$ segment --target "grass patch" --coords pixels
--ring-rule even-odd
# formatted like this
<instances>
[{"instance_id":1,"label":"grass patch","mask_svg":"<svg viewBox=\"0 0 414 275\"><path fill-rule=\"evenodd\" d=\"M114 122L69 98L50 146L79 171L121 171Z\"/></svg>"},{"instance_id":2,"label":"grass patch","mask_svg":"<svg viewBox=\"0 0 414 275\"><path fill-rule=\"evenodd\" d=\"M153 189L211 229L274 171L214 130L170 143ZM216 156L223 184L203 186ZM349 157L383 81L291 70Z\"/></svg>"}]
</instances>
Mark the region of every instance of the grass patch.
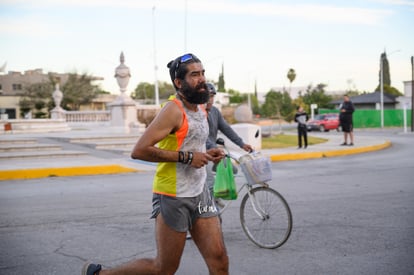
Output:
<instances>
[{"instance_id":1,"label":"grass patch","mask_svg":"<svg viewBox=\"0 0 414 275\"><path fill-rule=\"evenodd\" d=\"M291 135L280 134L269 137L263 137L262 140L262 149L267 149L284 148L297 146L298 142L297 135ZM314 137L308 136L308 145L312 145L326 142L328 139Z\"/></svg>"}]
</instances>

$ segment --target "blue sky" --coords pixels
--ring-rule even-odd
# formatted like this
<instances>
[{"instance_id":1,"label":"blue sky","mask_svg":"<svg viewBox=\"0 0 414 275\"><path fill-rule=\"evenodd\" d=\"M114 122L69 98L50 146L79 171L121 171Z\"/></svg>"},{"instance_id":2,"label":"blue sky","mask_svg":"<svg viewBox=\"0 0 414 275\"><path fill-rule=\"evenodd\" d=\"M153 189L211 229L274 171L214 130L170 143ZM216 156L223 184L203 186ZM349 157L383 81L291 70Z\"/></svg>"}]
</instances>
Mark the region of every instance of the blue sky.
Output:
<instances>
[{"instance_id":1,"label":"blue sky","mask_svg":"<svg viewBox=\"0 0 414 275\"><path fill-rule=\"evenodd\" d=\"M326 83L328 91L340 91L350 88L371 92L378 84L379 56L385 49L388 54L392 85L403 92L403 81L411 80L411 58L414 54L414 0L370 0L350 1L321 0L315 1L227 0L56 0L0 0L0 65L7 61L6 71L23 71L42 67L44 71L85 73L104 77L101 87L115 94L120 92L113 74L123 50L125 57L125 64L130 68L132 76L127 91L132 91L139 82L170 81L166 63L185 52L191 52L198 56L205 65L207 79L217 80L223 64L226 87L245 92L253 92L255 83L259 92L264 93L275 87L289 87L289 81L286 76L289 68L294 68L298 76L291 86L305 86ZM159 67L155 74L154 63Z\"/></svg>"}]
</instances>

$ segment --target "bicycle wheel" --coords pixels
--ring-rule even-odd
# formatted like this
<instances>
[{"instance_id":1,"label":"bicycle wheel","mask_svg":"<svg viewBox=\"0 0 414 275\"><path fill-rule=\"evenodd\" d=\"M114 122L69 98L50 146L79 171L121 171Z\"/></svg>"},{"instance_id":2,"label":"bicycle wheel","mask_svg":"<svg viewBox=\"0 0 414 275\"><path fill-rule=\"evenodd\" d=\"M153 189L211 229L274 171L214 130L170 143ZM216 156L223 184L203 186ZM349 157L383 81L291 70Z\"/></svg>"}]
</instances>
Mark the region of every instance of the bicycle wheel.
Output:
<instances>
[{"instance_id":1,"label":"bicycle wheel","mask_svg":"<svg viewBox=\"0 0 414 275\"><path fill-rule=\"evenodd\" d=\"M248 193L244 196L240 206L240 217L241 225L245 233L250 240L259 247L273 249L281 246L287 241L291 233L292 227L292 215L288 204L281 194L271 188L262 186L250 189Z\"/></svg>"}]
</instances>

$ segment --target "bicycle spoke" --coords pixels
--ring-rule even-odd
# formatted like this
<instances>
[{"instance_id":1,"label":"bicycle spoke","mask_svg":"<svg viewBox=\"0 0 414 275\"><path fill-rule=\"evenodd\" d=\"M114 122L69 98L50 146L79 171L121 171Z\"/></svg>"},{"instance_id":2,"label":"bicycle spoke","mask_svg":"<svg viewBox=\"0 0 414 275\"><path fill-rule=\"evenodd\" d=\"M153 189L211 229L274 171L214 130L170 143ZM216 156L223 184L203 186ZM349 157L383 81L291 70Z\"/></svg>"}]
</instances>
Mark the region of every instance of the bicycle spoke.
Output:
<instances>
[{"instance_id":1,"label":"bicycle spoke","mask_svg":"<svg viewBox=\"0 0 414 275\"><path fill-rule=\"evenodd\" d=\"M269 248L276 248L284 244L290 235L292 223L290 210L286 202L282 196L273 189L263 187L259 187L254 189L243 198L240 211L240 216L243 229L250 240L260 247Z\"/></svg>"}]
</instances>

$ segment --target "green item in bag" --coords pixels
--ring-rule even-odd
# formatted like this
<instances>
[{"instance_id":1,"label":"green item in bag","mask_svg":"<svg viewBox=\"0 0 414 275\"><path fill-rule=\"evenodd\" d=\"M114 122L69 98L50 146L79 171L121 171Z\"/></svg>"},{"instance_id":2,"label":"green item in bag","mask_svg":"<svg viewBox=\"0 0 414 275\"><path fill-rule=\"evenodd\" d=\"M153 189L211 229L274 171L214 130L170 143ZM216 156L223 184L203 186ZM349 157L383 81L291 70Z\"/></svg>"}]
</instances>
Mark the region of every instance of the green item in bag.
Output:
<instances>
[{"instance_id":1,"label":"green item in bag","mask_svg":"<svg viewBox=\"0 0 414 275\"><path fill-rule=\"evenodd\" d=\"M230 157L226 157L221 160L217 166L214 187L213 189L215 198L219 198L227 200L233 200L237 199L237 194L235 182L233 172L233 168Z\"/></svg>"}]
</instances>

